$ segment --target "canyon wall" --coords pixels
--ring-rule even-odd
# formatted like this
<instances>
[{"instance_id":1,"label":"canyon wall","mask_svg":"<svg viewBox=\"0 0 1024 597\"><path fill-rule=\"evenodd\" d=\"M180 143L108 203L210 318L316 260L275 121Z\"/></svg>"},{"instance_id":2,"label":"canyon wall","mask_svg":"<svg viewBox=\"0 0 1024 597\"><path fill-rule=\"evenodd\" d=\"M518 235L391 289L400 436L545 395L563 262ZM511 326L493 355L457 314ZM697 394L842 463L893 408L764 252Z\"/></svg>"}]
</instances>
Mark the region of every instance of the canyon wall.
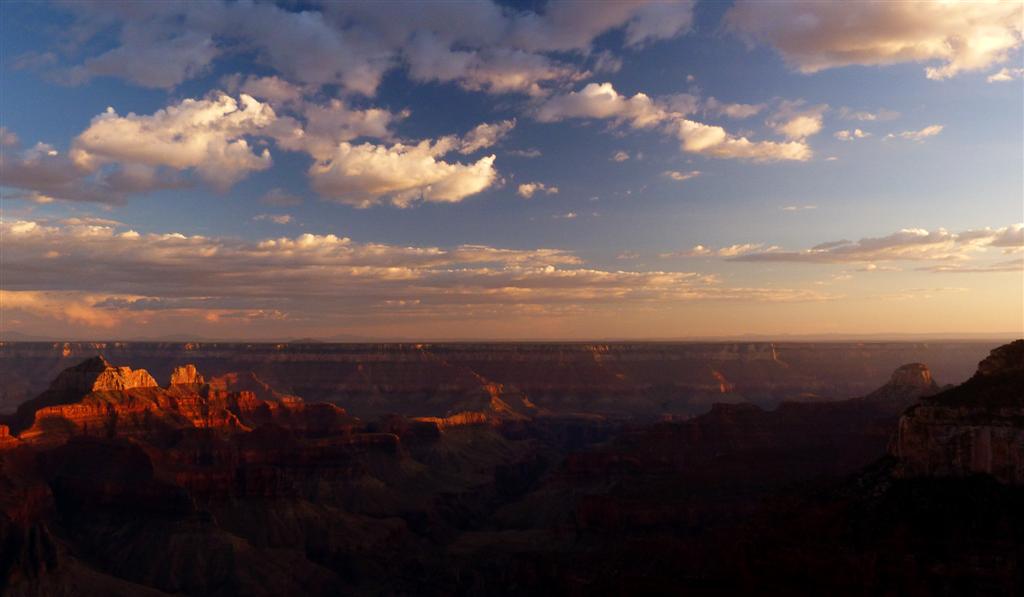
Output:
<instances>
[{"instance_id":1,"label":"canyon wall","mask_svg":"<svg viewBox=\"0 0 1024 597\"><path fill-rule=\"evenodd\" d=\"M167 379L175 365L192 362L209 377L236 371L251 371L262 381L282 391L316 401L331 401L360 417L396 412L412 416L445 417L457 412L486 410L492 403L521 414L582 412L622 416L655 417L663 415L690 416L708 411L715 402L747 402L770 408L786 399L831 400L860 396L882 385L894 368L909 362L926 362L940 383L957 383L966 379L995 342L877 343L612 343L286 344L66 342L0 342L0 412L12 412L18 405L46 389L47 382L69 366L97 354L150 371L157 379Z\"/></svg>"},{"instance_id":2,"label":"canyon wall","mask_svg":"<svg viewBox=\"0 0 1024 597\"><path fill-rule=\"evenodd\" d=\"M904 477L966 477L978 474L989 475L1004 483L1024 486L1024 339L995 349L979 364L977 373L964 384L924 400L901 417L898 432L892 448L893 455L899 460L898 474Z\"/></svg>"}]
</instances>

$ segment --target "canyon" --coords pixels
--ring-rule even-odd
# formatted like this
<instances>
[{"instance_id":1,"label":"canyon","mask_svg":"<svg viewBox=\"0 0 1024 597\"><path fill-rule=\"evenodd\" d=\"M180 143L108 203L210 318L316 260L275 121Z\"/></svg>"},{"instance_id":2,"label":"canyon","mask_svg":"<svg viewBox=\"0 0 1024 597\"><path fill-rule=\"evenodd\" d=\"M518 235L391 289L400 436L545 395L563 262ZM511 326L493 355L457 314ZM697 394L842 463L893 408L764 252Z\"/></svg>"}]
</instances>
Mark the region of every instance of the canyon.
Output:
<instances>
[{"instance_id":1,"label":"canyon","mask_svg":"<svg viewBox=\"0 0 1024 597\"><path fill-rule=\"evenodd\" d=\"M965 381L996 342L949 341L941 342L733 342L699 343L695 342L365 344L292 343L272 344L105 342L0 342L0 413L14 411L18 405L44 391L51 380L67 367L101 354L114 363L129 363L165 381L175 366L191 362L209 377L248 371L276 389L312 401L334 402L356 417L395 413L417 416L447 416L450 412L479 409L496 397L518 412L585 413L653 419L666 415L688 416L705 412L716 402L745 402L771 408L787 399L832 400L863 396L883 384L896 367L911 362L927 363L936 378L947 384Z\"/></svg>"},{"instance_id":2,"label":"canyon","mask_svg":"<svg viewBox=\"0 0 1024 597\"><path fill-rule=\"evenodd\" d=\"M619 594L1014 594L1024 590L1024 480L1021 473L1024 396L1024 339L979 354L970 372L951 384L924 361L898 362L874 386L852 397L824 393L826 387L860 388L855 376L914 350L961 357L976 348L822 346L802 352L783 345L713 346L545 345L324 347L322 363L309 347L194 348L196 359L167 364L183 347L132 346L153 369L121 358L105 344L69 345L4 346L3 367L22 362L22 375L63 364L36 393L0 421L0 593L14 595L422 594L426 595ZM227 370L254 361L256 354L280 359L267 365ZM835 367L810 376L811 366L836 357ZM331 399L310 399L295 388L316 388Z\"/></svg>"}]
</instances>

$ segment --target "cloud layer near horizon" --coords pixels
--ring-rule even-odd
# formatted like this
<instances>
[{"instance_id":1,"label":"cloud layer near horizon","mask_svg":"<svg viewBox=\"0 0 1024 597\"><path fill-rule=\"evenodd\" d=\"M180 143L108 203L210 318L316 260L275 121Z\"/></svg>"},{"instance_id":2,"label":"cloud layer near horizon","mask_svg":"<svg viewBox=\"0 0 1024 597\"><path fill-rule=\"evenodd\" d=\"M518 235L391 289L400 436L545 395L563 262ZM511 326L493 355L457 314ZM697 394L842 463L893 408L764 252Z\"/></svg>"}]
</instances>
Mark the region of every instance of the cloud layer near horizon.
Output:
<instances>
[{"instance_id":1,"label":"cloud layer near horizon","mask_svg":"<svg viewBox=\"0 0 1024 597\"><path fill-rule=\"evenodd\" d=\"M727 286L714 277L691 272L655 271L616 271L587 267L577 255L558 249L515 250L465 244L450 249L359 243L342 236L305 234L253 242L173 233L141 234L110 221L71 219L59 222L14 221L0 224L5 240L4 311L23 311L102 327L165 311L186 312L197 318L267 312L300 321L312 318L346 317L402 307L426 317L454 306L487 305L515 310L529 305L541 315L546 307L586 309L588 305L646 305L654 307L667 301L731 300L768 302L822 300L830 297L816 290Z\"/></svg>"}]
</instances>

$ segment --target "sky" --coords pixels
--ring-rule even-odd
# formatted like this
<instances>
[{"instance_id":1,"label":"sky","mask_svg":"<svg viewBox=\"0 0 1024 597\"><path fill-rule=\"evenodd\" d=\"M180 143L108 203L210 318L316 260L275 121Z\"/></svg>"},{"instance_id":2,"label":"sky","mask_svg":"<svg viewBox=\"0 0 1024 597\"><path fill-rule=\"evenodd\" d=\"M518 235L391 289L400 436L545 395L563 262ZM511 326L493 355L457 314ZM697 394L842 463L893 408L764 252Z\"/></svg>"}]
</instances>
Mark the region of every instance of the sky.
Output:
<instances>
[{"instance_id":1,"label":"sky","mask_svg":"<svg viewBox=\"0 0 1024 597\"><path fill-rule=\"evenodd\" d=\"M3 2L0 6L0 333L71 339L203 338L208 339L675 339L736 336L972 334L1024 335L1024 4L1017 2L491 2L211 2Z\"/></svg>"}]
</instances>

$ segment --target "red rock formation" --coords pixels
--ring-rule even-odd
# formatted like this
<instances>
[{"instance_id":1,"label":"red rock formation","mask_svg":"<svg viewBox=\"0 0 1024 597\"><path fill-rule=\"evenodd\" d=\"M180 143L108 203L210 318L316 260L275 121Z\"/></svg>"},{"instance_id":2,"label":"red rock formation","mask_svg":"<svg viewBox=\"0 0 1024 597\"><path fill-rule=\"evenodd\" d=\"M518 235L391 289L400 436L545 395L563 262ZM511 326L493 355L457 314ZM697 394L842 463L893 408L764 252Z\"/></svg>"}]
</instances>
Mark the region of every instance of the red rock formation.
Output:
<instances>
[{"instance_id":1,"label":"red rock formation","mask_svg":"<svg viewBox=\"0 0 1024 597\"><path fill-rule=\"evenodd\" d=\"M961 385L925 399L901 417L897 436L890 450L899 461L897 474L902 477L964 477L977 474L989 475L1004 483L1024 485L1024 366L1024 339L995 349L979 366L976 375Z\"/></svg>"},{"instance_id":2,"label":"red rock formation","mask_svg":"<svg viewBox=\"0 0 1024 597\"><path fill-rule=\"evenodd\" d=\"M189 364L175 367L171 374L170 381L170 385L201 385L205 383L203 376L199 374L194 364Z\"/></svg>"},{"instance_id":3,"label":"red rock formation","mask_svg":"<svg viewBox=\"0 0 1024 597\"><path fill-rule=\"evenodd\" d=\"M412 420L425 423L432 423L442 430L447 428L471 425L485 425L495 423L499 420L497 417L480 412L461 412L445 417L417 417Z\"/></svg>"},{"instance_id":4,"label":"red rock formation","mask_svg":"<svg viewBox=\"0 0 1024 597\"><path fill-rule=\"evenodd\" d=\"M45 393L22 406L14 420L20 441L37 445L58 445L75 436L159 438L181 429L213 429L225 433L244 432L262 425L277 424L305 433L347 435L351 430L355 420L338 407L330 404L308 404L298 397L278 393L251 374L229 374L206 383L193 364L174 368L168 388L160 388L146 371L112 366L100 356L63 371ZM0 440L0 447L13 445L17 442Z\"/></svg>"}]
</instances>

